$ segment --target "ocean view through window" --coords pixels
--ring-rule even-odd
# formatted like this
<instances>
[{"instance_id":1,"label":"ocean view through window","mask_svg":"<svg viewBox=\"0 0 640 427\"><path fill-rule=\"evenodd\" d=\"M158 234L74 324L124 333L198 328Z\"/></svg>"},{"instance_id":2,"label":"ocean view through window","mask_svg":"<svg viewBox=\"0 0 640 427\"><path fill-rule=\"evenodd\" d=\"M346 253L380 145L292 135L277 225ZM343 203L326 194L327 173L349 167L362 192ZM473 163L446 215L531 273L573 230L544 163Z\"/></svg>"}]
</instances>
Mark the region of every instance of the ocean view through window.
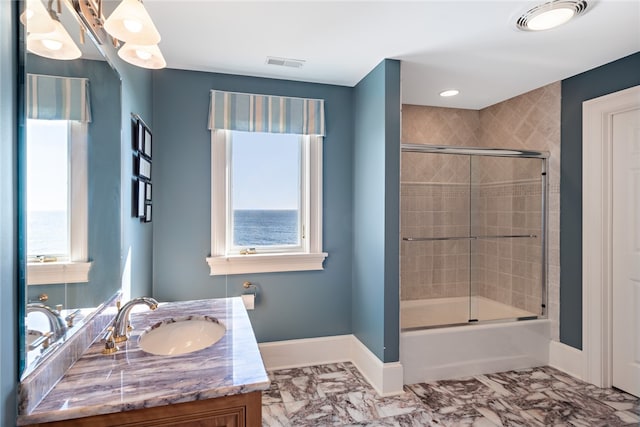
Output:
<instances>
[{"instance_id":1,"label":"ocean view through window","mask_svg":"<svg viewBox=\"0 0 640 427\"><path fill-rule=\"evenodd\" d=\"M234 245L239 246L250 247L280 245L299 245L298 224L298 212L295 210L234 210Z\"/></svg>"},{"instance_id":2,"label":"ocean view through window","mask_svg":"<svg viewBox=\"0 0 640 427\"><path fill-rule=\"evenodd\" d=\"M68 147L68 120L45 120L27 119L27 126L27 196L27 255L31 258L42 256L68 257L70 252L69 241L69 210Z\"/></svg>"},{"instance_id":3,"label":"ocean view through window","mask_svg":"<svg viewBox=\"0 0 640 427\"><path fill-rule=\"evenodd\" d=\"M304 211L301 207L301 167L302 143L300 135L239 132L232 132L229 143L231 156L230 166L230 191L231 197L229 208L232 214L228 216L232 224L230 230L232 244L231 250L237 252L251 248L257 249L261 252L268 251L290 250L301 247L301 231L304 220Z\"/></svg>"}]
</instances>

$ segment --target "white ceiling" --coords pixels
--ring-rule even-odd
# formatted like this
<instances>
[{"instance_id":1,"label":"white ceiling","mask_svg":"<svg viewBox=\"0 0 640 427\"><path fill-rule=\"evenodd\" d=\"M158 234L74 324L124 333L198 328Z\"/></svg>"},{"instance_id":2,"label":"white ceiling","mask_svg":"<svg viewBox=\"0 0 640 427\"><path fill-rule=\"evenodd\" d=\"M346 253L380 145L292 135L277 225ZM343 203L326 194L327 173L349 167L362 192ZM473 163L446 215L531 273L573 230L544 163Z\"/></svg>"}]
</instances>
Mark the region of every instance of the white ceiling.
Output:
<instances>
[{"instance_id":1,"label":"white ceiling","mask_svg":"<svg viewBox=\"0 0 640 427\"><path fill-rule=\"evenodd\" d=\"M162 36L160 47L170 68L217 72L350 86L354 86L386 57L402 60L402 103L475 109L479 109L625 56L640 50L640 0L590 0L586 13L561 27L545 32L522 32L515 28L515 20L538 2L526 0L496 1L305 1L206 1L146 0L145 5ZM307 61L298 69L266 65L266 56L290 58ZM448 88L458 88L461 94L452 98L441 98L438 93Z\"/></svg>"}]
</instances>

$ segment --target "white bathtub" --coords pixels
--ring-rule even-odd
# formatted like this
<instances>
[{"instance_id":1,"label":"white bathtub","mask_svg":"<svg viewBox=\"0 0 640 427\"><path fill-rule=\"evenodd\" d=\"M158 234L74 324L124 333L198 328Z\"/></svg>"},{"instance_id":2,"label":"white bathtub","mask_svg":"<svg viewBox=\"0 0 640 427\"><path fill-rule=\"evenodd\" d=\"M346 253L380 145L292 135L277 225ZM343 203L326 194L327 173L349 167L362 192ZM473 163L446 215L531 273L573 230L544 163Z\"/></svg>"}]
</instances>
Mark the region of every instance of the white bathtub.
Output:
<instances>
[{"instance_id":1,"label":"white bathtub","mask_svg":"<svg viewBox=\"0 0 640 427\"><path fill-rule=\"evenodd\" d=\"M444 379L539 366L548 364L550 333L550 320L541 319L434 328L435 324L448 324L463 323L468 320L469 298L445 298L441 299L401 302L401 324L403 328L432 326L431 329L403 331L400 338L400 360L404 370L404 383L407 384ZM517 309L489 300L481 299L473 302L477 308L480 320L493 320L503 318L527 317L533 315L518 313Z\"/></svg>"},{"instance_id":2,"label":"white bathtub","mask_svg":"<svg viewBox=\"0 0 640 427\"><path fill-rule=\"evenodd\" d=\"M527 317L535 317L536 315L525 310L520 309L481 296L457 297L428 299L401 301L401 329L426 327L443 326L468 323L469 319L474 319L481 321L504 319L511 319Z\"/></svg>"}]
</instances>

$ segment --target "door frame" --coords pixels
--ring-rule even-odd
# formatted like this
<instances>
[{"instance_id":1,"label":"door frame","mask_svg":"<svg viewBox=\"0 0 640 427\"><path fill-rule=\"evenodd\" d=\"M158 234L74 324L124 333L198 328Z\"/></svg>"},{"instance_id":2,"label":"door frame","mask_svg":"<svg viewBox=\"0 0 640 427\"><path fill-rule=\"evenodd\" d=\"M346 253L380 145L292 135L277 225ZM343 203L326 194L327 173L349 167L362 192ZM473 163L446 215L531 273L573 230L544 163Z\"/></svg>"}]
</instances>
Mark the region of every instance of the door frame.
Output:
<instances>
[{"instance_id":1,"label":"door frame","mask_svg":"<svg viewBox=\"0 0 640 427\"><path fill-rule=\"evenodd\" d=\"M612 121L615 114L626 112L640 107L640 85L583 102L583 121L582 234L582 297L583 380L601 387L612 387L612 272L612 217L613 211L612 188L613 183L612 172Z\"/></svg>"}]
</instances>

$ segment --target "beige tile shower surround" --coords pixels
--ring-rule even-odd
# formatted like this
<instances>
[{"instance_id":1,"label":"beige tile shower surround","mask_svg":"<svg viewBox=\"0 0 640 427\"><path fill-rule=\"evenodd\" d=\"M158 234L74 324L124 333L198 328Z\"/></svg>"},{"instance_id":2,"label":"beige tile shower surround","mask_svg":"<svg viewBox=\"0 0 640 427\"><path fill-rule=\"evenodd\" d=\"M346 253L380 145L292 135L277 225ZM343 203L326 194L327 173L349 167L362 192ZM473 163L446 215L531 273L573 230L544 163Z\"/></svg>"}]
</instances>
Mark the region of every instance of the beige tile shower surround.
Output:
<instances>
[{"instance_id":1,"label":"beige tile shower surround","mask_svg":"<svg viewBox=\"0 0 640 427\"><path fill-rule=\"evenodd\" d=\"M472 167L467 156L403 154L401 168L401 227L403 236L443 236L469 233L470 220L475 234L539 234L540 184L526 179L539 176L539 162L532 160L474 158ZM550 152L549 166L549 223L548 314L553 323L552 338L558 340L559 298L559 199L560 177L560 116L561 84L557 82L480 110L469 110L409 105L402 105L402 143L524 149ZM506 239L502 241L475 241L471 249L474 261L469 270L469 246L467 241L456 241L429 243L403 242L401 249L401 294L403 300L469 295L469 279L471 275L474 294L494 299L537 313L540 305L539 280L541 272L539 264L540 239ZM476 184L470 193L468 182L470 174ZM469 219L470 205L476 213Z\"/></svg>"}]
</instances>

